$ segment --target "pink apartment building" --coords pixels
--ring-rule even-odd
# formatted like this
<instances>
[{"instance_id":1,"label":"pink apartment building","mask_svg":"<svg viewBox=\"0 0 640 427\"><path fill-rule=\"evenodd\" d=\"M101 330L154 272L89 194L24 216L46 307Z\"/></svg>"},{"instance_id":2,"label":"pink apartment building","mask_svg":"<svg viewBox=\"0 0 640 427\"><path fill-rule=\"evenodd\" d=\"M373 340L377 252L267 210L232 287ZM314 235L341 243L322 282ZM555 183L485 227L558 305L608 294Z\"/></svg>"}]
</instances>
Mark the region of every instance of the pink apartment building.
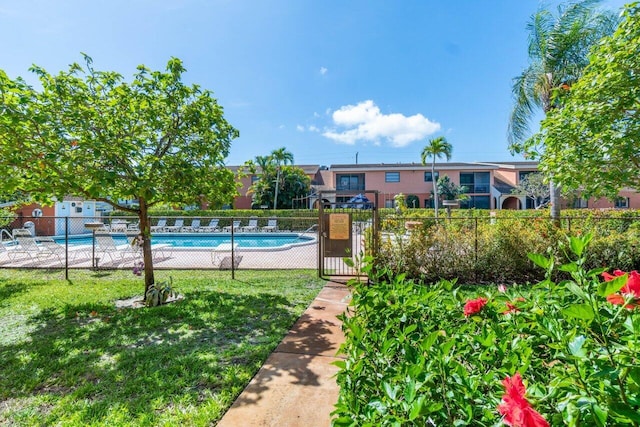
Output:
<instances>
[{"instance_id":1,"label":"pink apartment building","mask_svg":"<svg viewBox=\"0 0 640 427\"><path fill-rule=\"evenodd\" d=\"M417 163L382 164L339 164L328 167L316 165L299 165L312 180L312 191L303 205L309 207L316 207L320 196L326 202L339 204L345 203L356 194L378 191L378 200L380 207L394 207L394 196L400 193L406 196L413 195L417 197L420 206L408 206L412 208L432 208L434 204L432 192L434 182L431 171L431 166ZM537 172L537 162L526 162L515 162L436 163L436 177L447 175L451 181L466 188L468 199L461 202L460 208L495 209L534 209L533 199L512 192L515 186L528 174ZM615 202L605 199L594 199L584 200L576 196L563 200L563 208L640 208L640 194L630 188L620 192L620 196ZM238 209L251 209L251 196L247 194L248 188L259 175L250 175L241 179L240 196L235 200L234 207Z\"/></svg>"}]
</instances>

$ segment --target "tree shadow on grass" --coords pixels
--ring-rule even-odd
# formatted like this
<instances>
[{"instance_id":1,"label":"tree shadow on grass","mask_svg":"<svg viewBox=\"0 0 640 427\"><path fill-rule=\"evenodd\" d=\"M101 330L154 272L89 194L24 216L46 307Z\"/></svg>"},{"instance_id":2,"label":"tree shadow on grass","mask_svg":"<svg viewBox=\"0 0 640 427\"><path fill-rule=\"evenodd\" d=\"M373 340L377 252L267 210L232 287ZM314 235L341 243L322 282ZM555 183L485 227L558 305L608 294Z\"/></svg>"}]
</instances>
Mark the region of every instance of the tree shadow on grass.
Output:
<instances>
[{"instance_id":1,"label":"tree shadow on grass","mask_svg":"<svg viewBox=\"0 0 640 427\"><path fill-rule=\"evenodd\" d=\"M0 400L29 401L38 396L47 395L47 406L25 408L46 424L64 423L67 418L85 424L102 423L116 411L128 413L128 423L135 424L138 419L153 424L165 419L165 408L185 405L185 411L197 411L200 405L212 398L231 404L286 333L297 317L288 299L274 294L243 295L206 291L184 293L184 300L155 309L117 309L111 304L80 304L45 310L29 320L32 324L27 337L0 347L0 359L3 365L0 381ZM64 410L55 407L63 400L67 401ZM293 371L294 376L304 373Z\"/></svg>"}]
</instances>

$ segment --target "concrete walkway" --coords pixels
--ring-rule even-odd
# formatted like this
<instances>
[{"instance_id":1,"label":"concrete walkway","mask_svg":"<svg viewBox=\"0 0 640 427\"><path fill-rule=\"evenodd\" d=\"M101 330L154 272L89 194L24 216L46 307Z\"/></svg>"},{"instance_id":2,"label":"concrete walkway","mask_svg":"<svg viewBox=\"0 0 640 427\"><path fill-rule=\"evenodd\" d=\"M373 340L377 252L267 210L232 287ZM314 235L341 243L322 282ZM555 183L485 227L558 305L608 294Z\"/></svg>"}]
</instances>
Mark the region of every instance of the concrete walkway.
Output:
<instances>
[{"instance_id":1,"label":"concrete walkway","mask_svg":"<svg viewBox=\"0 0 640 427\"><path fill-rule=\"evenodd\" d=\"M345 285L334 282L328 282L282 341L220 421L217 427L252 427L256 426L311 427L325 427L331 424L330 414L334 409L339 390L334 377L339 369L331 363L337 360L336 353L344 339L340 322L335 316L345 311L351 294Z\"/></svg>"}]
</instances>

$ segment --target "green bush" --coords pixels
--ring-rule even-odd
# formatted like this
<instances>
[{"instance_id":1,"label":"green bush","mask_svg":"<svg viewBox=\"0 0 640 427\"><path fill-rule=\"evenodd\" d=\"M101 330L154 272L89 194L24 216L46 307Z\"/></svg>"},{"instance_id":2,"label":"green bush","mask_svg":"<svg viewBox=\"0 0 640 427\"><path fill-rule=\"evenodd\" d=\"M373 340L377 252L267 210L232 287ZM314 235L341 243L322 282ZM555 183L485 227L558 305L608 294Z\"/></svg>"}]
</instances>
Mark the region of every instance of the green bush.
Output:
<instances>
[{"instance_id":1,"label":"green bush","mask_svg":"<svg viewBox=\"0 0 640 427\"><path fill-rule=\"evenodd\" d=\"M552 279L557 264L552 256L529 256L547 275L538 285L501 288L494 286L459 287L452 281L440 281L427 287L386 270L373 275L370 263L364 269L372 276L369 284L352 281L353 296L349 311L342 317L346 338L341 350L346 360L338 362L340 393L333 420L335 426L377 425L428 426L489 426L502 424L498 408L505 392L501 381L519 374L525 379L527 404L553 425L583 426L638 425L640 418L640 276L636 277L638 289L634 297L619 305L608 298L618 295L627 280L627 275L605 283L600 278L603 269L586 270L584 250L591 237L580 238L564 239L558 250L569 259L559 267L569 278L557 283Z\"/></svg>"}]
</instances>

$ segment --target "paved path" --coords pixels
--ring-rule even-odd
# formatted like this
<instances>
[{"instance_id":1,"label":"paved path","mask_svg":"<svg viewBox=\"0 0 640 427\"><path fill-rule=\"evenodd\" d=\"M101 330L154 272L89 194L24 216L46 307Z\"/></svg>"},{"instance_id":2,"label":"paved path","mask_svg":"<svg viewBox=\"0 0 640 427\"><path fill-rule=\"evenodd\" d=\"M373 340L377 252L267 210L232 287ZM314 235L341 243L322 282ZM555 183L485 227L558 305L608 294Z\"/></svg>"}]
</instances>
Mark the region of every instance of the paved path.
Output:
<instances>
[{"instance_id":1,"label":"paved path","mask_svg":"<svg viewBox=\"0 0 640 427\"><path fill-rule=\"evenodd\" d=\"M263 366L220 421L217 427L262 427L266 426L301 427L325 427L331 424L330 414L334 409L339 392L334 376L339 369L331 363L337 360L336 353L344 338L341 328L341 322L335 317L346 309L351 294L345 285L329 281L316 298L294 325L289 333L266 361Z\"/></svg>"}]
</instances>

